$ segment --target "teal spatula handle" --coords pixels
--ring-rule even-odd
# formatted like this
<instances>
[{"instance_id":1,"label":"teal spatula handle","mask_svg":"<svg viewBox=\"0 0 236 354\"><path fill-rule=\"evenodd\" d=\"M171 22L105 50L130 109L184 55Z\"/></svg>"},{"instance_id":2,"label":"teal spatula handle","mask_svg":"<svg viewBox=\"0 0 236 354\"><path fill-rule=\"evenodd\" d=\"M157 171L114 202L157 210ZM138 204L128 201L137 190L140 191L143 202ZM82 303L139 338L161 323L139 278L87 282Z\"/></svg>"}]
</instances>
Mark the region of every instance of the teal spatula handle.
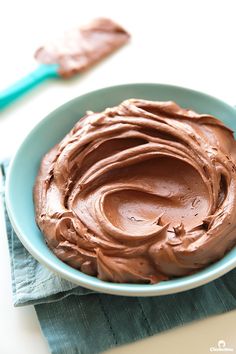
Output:
<instances>
[{"instance_id":1,"label":"teal spatula handle","mask_svg":"<svg viewBox=\"0 0 236 354\"><path fill-rule=\"evenodd\" d=\"M46 79L59 76L58 71L58 66L57 64L54 64L50 65L41 65L35 70L8 88L1 92L0 93L0 110L4 108L31 89Z\"/></svg>"}]
</instances>

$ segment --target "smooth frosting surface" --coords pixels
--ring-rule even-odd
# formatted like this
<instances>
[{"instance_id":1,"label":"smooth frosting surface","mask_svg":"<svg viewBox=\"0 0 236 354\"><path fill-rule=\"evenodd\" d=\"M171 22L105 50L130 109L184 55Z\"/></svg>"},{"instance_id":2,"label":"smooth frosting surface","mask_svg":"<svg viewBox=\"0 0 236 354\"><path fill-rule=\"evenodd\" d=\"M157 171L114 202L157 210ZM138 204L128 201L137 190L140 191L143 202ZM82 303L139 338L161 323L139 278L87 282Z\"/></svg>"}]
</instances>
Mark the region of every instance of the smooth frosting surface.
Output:
<instances>
[{"instance_id":1,"label":"smooth frosting surface","mask_svg":"<svg viewBox=\"0 0 236 354\"><path fill-rule=\"evenodd\" d=\"M43 158L34 189L34 198L37 224L44 234L49 247L61 260L89 275L96 276L105 281L140 283L154 283L174 277L191 274L217 260L236 244L236 177L235 173L236 146L232 131L216 118L206 114L198 114L190 110L184 109L173 102L157 102L138 99L129 99L117 106L100 113L88 112L75 126L68 135Z\"/></svg>"},{"instance_id":2,"label":"smooth frosting surface","mask_svg":"<svg viewBox=\"0 0 236 354\"><path fill-rule=\"evenodd\" d=\"M40 62L44 64L59 64L59 74L64 77L69 77L80 72L84 71L126 43L130 37L126 30L112 20L105 18L99 18L94 20L86 26L79 28L75 28L65 33L65 35L57 40L48 43L38 49L35 54L35 58Z\"/></svg>"}]
</instances>

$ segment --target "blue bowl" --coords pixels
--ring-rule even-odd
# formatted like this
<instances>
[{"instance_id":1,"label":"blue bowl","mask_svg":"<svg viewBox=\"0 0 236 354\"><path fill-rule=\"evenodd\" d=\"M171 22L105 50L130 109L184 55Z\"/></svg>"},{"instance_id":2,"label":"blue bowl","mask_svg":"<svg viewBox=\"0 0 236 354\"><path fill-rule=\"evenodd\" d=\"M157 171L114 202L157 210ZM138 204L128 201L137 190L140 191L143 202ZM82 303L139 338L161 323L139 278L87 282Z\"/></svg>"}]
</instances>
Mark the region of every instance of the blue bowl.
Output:
<instances>
[{"instance_id":1,"label":"blue bowl","mask_svg":"<svg viewBox=\"0 0 236 354\"><path fill-rule=\"evenodd\" d=\"M47 151L62 139L65 135L84 114L86 110L100 111L107 107L116 105L128 98L139 98L153 100L172 100L184 107L190 108L201 113L208 113L220 118L226 124L234 130L236 126L236 110L222 101L210 96L196 91L174 86L158 84L130 84L105 88L83 95L63 105L51 113L34 128L23 142L11 162L6 184L6 204L11 222L21 242L36 259L51 270L71 282L96 291L118 295L139 296L149 296L175 293L196 287L209 282L225 274L236 266L236 247L227 253L222 259L193 275L183 277L158 283L153 285L145 284L122 284L105 282L76 270L59 260L46 246L43 236L35 223L32 190L41 159Z\"/></svg>"}]
</instances>

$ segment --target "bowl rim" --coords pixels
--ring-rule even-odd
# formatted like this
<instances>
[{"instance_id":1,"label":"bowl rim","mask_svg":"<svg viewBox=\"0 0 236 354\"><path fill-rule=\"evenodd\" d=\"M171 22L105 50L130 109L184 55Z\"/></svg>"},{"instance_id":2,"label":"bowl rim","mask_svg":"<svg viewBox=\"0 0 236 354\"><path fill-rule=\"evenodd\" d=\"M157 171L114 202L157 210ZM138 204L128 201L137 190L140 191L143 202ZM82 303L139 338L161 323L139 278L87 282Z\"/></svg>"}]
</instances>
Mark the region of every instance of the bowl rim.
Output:
<instances>
[{"instance_id":1,"label":"bowl rim","mask_svg":"<svg viewBox=\"0 0 236 354\"><path fill-rule=\"evenodd\" d=\"M27 250L31 253L33 257L43 265L61 277L85 288L96 291L115 295L136 296L156 296L176 293L191 289L205 284L218 278L236 267L236 258L231 258L225 262L225 256L220 260L194 274L154 284L137 284L115 283L103 281L97 278L85 274L69 266L63 262L56 264L52 260L47 258L31 244L30 240L20 226L14 216L13 205L10 194L11 184L14 168L24 146L30 141L31 137L46 121L50 119L51 114L55 115L60 110L68 107L79 98L84 99L91 95L112 89L119 89L130 88L139 86L158 87L163 87L183 91L187 91L190 93L204 96L214 100L224 106L233 110L234 107L219 99L213 96L200 91L195 90L180 86L158 83L130 83L126 84L116 85L101 88L96 90L90 91L84 94L74 98L63 104L51 112L41 120L33 127L22 141L15 152L10 162L6 178L5 191L5 199L7 212L12 225L18 237Z\"/></svg>"}]
</instances>

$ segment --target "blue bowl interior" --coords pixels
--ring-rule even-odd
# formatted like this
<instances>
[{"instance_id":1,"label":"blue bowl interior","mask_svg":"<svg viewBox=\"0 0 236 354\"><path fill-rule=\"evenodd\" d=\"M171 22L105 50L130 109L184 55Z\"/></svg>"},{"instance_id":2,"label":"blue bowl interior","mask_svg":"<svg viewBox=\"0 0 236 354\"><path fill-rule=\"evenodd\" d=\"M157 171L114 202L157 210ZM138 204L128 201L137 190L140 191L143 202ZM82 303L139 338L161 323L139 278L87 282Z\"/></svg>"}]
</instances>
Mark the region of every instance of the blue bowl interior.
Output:
<instances>
[{"instance_id":1,"label":"blue bowl interior","mask_svg":"<svg viewBox=\"0 0 236 354\"><path fill-rule=\"evenodd\" d=\"M219 118L235 131L236 127L236 113L234 108L215 98L198 92L174 86L155 84L131 84L106 88L86 94L67 103L50 114L35 127L24 141L20 147L11 163L8 175L6 189L6 199L9 216L18 235L25 247L42 263L61 276L77 284L99 291L123 295L158 295L182 291L203 284L220 276L233 268L236 264L236 248L232 249L224 258L196 274L151 285L129 284L117 284L105 282L93 277L84 274L70 267L59 260L46 246L44 239L35 222L32 190L41 159L47 151L62 139L65 135L84 114L87 110L100 111L109 106L115 105L128 98L140 98L152 100L172 100L184 107L190 108L201 113L209 113Z\"/></svg>"}]
</instances>

